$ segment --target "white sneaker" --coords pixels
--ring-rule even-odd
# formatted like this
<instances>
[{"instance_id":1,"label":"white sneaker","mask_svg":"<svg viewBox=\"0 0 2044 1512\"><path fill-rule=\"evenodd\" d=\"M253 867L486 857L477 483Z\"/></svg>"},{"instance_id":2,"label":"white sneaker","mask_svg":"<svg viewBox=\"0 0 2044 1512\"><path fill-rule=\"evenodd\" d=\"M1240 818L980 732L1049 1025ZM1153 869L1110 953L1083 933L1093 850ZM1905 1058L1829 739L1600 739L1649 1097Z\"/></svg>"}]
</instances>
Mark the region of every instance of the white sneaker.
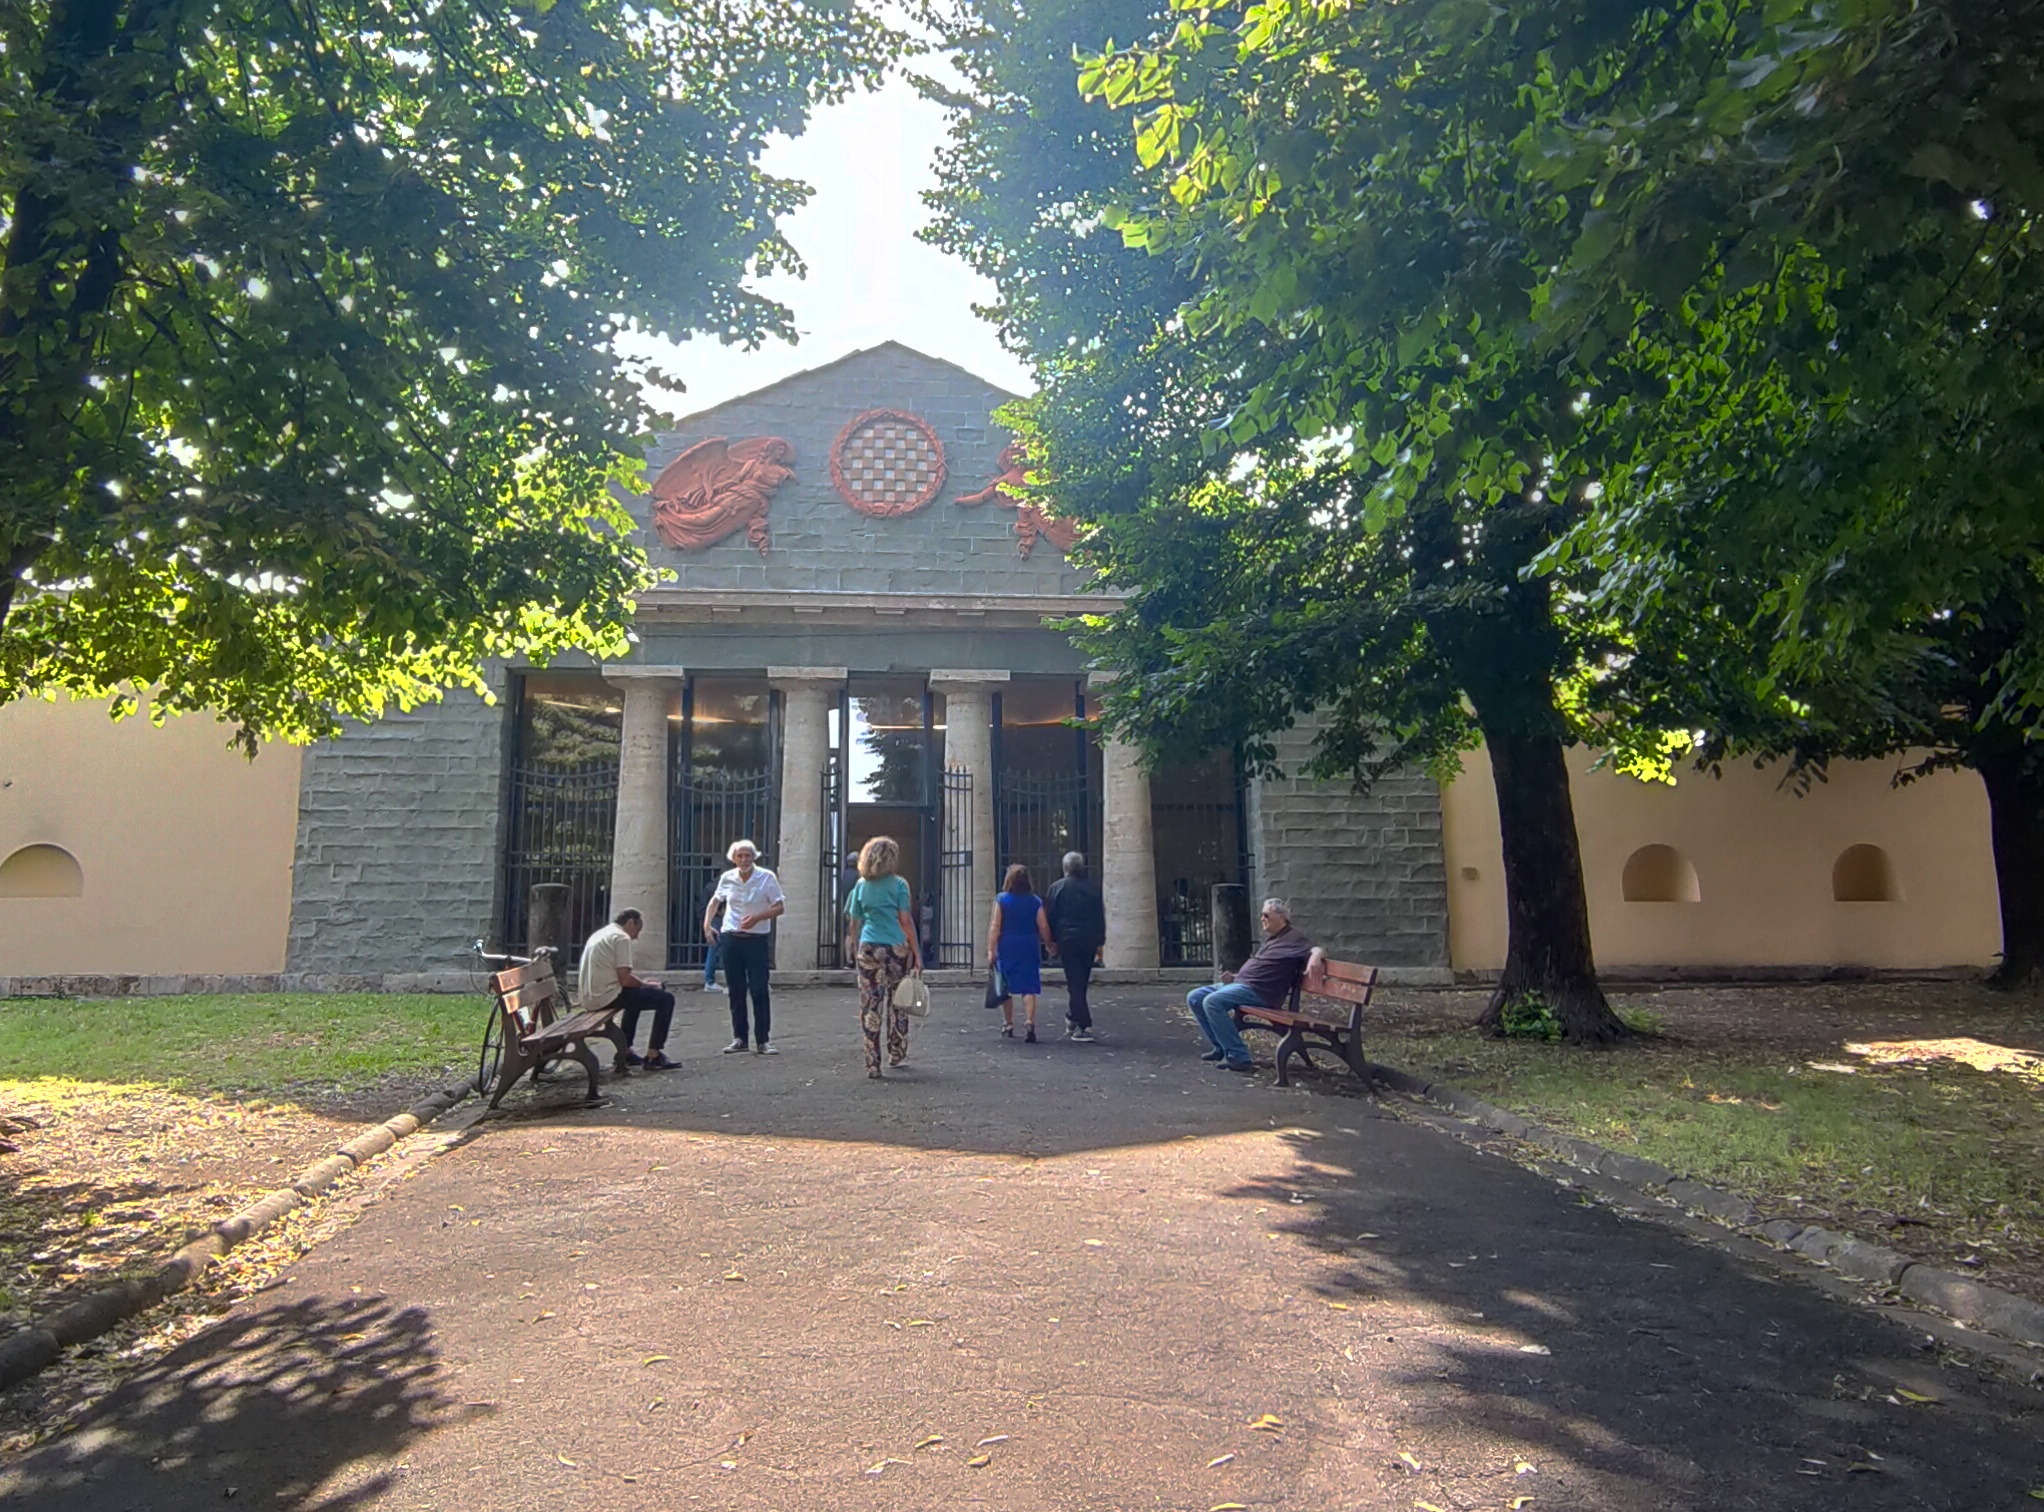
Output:
<instances>
[{"instance_id":1,"label":"white sneaker","mask_svg":"<svg viewBox=\"0 0 2044 1512\"><path fill-rule=\"evenodd\" d=\"M735 1039L725 1047L722 1053L726 1054L743 1053L749 1048L746 1041L739 1039Z\"/></svg>"},{"instance_id":2,"label":"white sneaker","mask_svg":"<svg viewBox=\"0 0 2044 1512\"><path fill-rule=\"evenodd\" d=\"M755 1053L761 1055L773 1055L778 1054L778 1048L770 1042L760 1043L755 1048Z\"/></svg>"},{"instance_id":3,"label":"white sneaker","mask_svg":"<svg viewBox=\"0 0 2044 1512\"><path fill-rule=\"evenodd\" d=\"M715 983L705 983L701 989L704 992L715 992L725 990L720 988Z\"/></svg>"}]
</instances>

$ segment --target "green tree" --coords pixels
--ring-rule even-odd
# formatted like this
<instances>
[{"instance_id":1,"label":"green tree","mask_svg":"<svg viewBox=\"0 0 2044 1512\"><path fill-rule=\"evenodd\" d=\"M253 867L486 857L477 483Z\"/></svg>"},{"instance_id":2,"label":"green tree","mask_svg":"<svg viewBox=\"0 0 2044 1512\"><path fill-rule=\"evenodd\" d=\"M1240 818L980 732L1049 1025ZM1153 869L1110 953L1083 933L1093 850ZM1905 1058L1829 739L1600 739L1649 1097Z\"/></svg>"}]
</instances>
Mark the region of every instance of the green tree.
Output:
<instances>
[{"instance_id":1,"label":"green tree","mask_svg":"<svg viewBox=\"0 0 2044 1512\"><path fill-rule=\"evenodd\" d=\"M333 0L0 0L0 701L60 687L98 695L146 685L156 710L216 708L250 748L260 736L307 737L475 678L485 656L620 649L631 596L648 578L612 489L631 486L648 417L637 373L612 347L620 331L712 332L737 343L790 334L786 312L742 287L746 273L798 266L774 225L807 191L757 167L768 134L799 131L809 108L869 77L897 51L897 37L846 0L645 8L587 0L415 5Z\"/></svg>"},{"instance_id":2,"label":"green tree","mask_svg":"<svg viewBox=\"0 0 2044 1512\"><path fill-rule=\"evenodd\" d=\"M1705 759L1744 753L1787 757L1803 772L1836 758L1913 754L1904 776L1955 766L1979 772L1989 799L2003 938L2000 983L2035 983L2044 972L2044 321L2044 121L2032 106L2044 43L2044 5L1734 5L1718 18L1681 112L1608 117L1594 135L1549 136L1543 159L1557 182L1596 182L1601 210L1557 278L1561 338L1623 336L1627 378L1598 393L1593 413L1612 453L1627 460L1564 560L1581 545L1599 573L1598 603L1636 630L1639 654L1625 674L1641 694L1706 729Z\"/></svg>"},{"instance_id":3,"label":"green tree","mask_svg":"<svg viewBox=\"0 0 2044 1512\"><path fill-rule=\"evenodd\" d=\"M1539 997L1577 1043L1624 1037L1597 984L1569 787L1567 747L1591 732L1589 698L1620 643L1569 574L1533 574L1536 558L1586 520L1598 478L1581 453L1587 427L1580 363L1540 353L1533 336L1544 269L1566 255L1593 191L1523 171L1521 140L1599 94L1634 99L1656 87L1661 28L1636 8L1556 3L1512 12L1437 0L1399 6L1202 8L1162 6L1094 26L1076 6L1022 38L987 16L988 45L955 24L976 87L961 110L959 167L945 176L943 233L1000 283L1011 341L1035 363L1043 392L1021 415L1060 510L1089 524L1082 552L1126 606L1092 622L1092 646L1131 672L1108 702L1108 718L1156 751L1241 739L1259 765L1275 758L1268 735L1310 711L1319 723L1311 769L1364 782L1399 764L1422 763L1445 775L1479 738L1489 748L1503 835L1510 936L1505 972L1485 1018L1495 1028L1509 1002ZM1078 103L1056 65L1073 41L1087 54ZM1117 136L1102 122L1102 103L1130 112ZM1105 27L1146 43L1116 50Z\"/></svg>"}]
</instances>

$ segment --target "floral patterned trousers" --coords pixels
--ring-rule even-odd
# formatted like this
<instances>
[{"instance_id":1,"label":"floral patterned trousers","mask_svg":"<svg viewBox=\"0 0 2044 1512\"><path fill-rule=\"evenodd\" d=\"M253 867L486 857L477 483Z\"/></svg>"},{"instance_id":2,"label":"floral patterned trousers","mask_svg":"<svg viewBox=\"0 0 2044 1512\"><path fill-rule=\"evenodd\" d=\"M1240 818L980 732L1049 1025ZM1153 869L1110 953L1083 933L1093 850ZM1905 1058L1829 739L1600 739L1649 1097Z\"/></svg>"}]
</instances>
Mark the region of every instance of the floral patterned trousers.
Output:
<instances>
[{"instance_id":1,"label":"floral patterned trousers","mask_svg":"<svg viewBox=\"0 0 2044 1512\"><path fill-rule=\"evenodd\" d=\"M893 1007L893 992L909 972L913 958L908 946L887 946L861 943L857 949L856 964L867 1071L878 1072L881 1067L881 1040L883 1015L886 1021L886 1042L889 1064L899 1066L906 1059L909 1016Z\"/></svg>"}]
</instances>

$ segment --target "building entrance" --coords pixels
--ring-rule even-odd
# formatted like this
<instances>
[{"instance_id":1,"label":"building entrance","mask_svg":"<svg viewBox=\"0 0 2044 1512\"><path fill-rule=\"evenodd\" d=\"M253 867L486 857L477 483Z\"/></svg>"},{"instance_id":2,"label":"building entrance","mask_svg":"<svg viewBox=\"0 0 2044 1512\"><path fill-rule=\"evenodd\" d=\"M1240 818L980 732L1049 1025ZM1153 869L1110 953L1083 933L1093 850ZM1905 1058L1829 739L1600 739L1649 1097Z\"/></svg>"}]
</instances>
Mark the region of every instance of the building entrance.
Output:
<instances>
[{"instance_id":1,"label":"building entrance","mask_svg":"<svg viewBox=\"0 0 2044 1512\"><path fill-rule=\"evenodd\" d=\"M899 872L911 891L925 962L936 965L945 909L943 879L943 697L916 678L852 678L831 717L824 787L824 836L818 954L823 965L846 966L844 902L856 878L857 855L866 842L882 835L895 839L900 849Z\"/></svg>"}]
</instances>

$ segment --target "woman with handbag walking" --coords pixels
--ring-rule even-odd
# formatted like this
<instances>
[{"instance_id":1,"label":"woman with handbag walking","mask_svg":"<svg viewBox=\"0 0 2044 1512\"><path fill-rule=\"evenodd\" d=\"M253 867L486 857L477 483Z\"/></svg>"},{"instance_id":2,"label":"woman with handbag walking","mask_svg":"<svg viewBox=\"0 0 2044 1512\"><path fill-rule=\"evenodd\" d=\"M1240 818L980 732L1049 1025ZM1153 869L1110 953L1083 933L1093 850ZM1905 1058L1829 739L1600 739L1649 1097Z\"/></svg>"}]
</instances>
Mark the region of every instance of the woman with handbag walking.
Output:
<instances>
[{"instance_id":1,"label":"woman with handbag walking","mask_svg":"<svg viewBox=\"0 0 2044 1512\"><path fill-rule=\"evenodd\" d=\"M907 1059L909 1009L898 997L905 977L915 975L920 990L920 968L910 890L898 873L899 845L885 836L870 839L858 854L858 881L850 888L845 907L856 964L867 1074L871 1079L883 1079L881 1049L884 1020L888 1064L899 1068Z\"/></svg>"},{"instance_id":2,"label":"woman with handbag walking","mask_svg":"<svg viewBox=\"0 0 2044 1512\"><path fill-rule=\"evenodd\" d=\"M997 971L1002 979L1000 1003L1004 1015L1003 1037L1013 1037L1014 996L1022 996L1025 1015L1025 1042L1036 1043L1036 1007L1042 990L1041 975L1042 948L1054 944L1042 902L1034 892L1028 868L1018 863L1009 865L990 917L987 954L990 971Z\"/></svg>"}]
</instances>

